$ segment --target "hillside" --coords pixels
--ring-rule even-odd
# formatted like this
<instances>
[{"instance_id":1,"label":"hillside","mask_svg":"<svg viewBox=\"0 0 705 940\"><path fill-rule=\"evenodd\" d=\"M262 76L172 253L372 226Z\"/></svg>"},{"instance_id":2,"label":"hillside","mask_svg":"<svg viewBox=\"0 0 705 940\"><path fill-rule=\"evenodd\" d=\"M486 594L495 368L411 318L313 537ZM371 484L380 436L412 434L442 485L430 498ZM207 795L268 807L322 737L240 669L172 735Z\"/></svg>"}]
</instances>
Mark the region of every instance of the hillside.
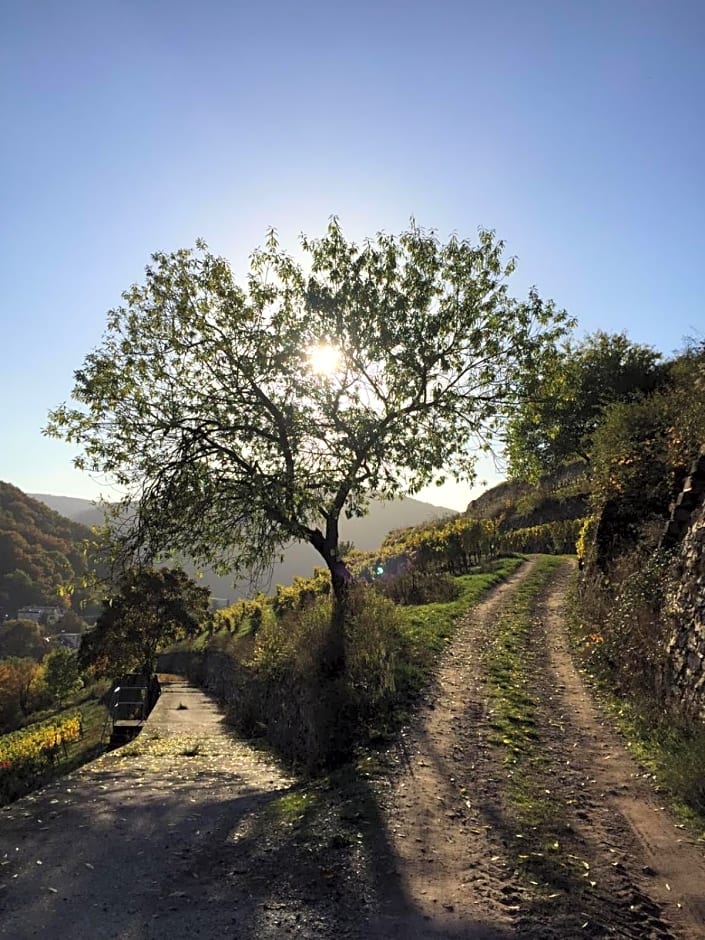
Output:
<instances>
[{"instance_id":1,"label":"hillside","mask_svg":"<svg viewBox=\"0 0 705 940\"><path fill-rule=\"evenodd\" d=\"M62 585L74 582L86 569L82 543L91 536L90 529L66 518L9 483L0 482L0 606L4 614L14 616L18 608L28 605L53 605L61 603L59 593Z\"/></svg>"},{"instance_id":2,"label":"hillside","mask_svg":"<svg viewBox=\"0 0 705 940\"><path fill-rule=\"evenodd\" d=\"M428 521L455 515L452 510L409 498L404 498L390 502L373 501L367 515L361 518L342 519L340 524L341 538L354 543L355 547L364 550L377 549L391 530L415 526ZM321 558L313 548L306 544L292 542L285 550L283 561L274 565L271 578L259 586L265 592L279 584L289 585L295 576L307 576L313 573L314 568L322 564ZM40 500L52 509L86 525L100 525L103 520L103 514L99 506L89 500L45 494L34 494L34 499ZM250 583L244 582L234 588L231 576L218 576L211 569L203 569L202 579L214 596L231 601L248 595L251 591ZM198 569L188 564L184 566L189 573L195 573Z\"/></svg>"},{"instance_id":3,"label":"hillside","mask_svg":"<svg viewBox=\"0 0 705 940\"><path fill-rule=\"evenodd\" d=\"M98 504L90 500L80 498L57 495L33 493L29 495L34 499L43 503L62 516L74 522L89 527L102 525L104 521L104 512Z\"/></svg>"},{"instance_id":4,"label":"hillside","mask_svg":"<svg viewBox=\"0 0 705 940\"><path fill-rule=\"evenodd\" d=\"M501 521L502 528L509 531L559 521L585 517L589 510L590 481L585 461L575 461L553 472L544 474L537 483L515 480L504 481L481 494L477 499L470 502L464 515L478 519L496 519Z\"/></svg>"}]
</instances>

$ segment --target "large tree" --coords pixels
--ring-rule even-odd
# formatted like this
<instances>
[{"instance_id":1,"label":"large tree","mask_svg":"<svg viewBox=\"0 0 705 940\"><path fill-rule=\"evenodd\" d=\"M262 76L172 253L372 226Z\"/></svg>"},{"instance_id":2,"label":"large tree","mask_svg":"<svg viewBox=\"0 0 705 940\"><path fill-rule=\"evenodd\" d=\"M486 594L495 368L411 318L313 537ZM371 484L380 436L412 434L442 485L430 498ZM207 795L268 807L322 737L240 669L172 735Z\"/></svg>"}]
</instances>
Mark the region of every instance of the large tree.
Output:
<instances>
[{"instance_id":1,"label":"large tree","mask_svg":"<svg viewBox=\"0 0 705 940\"><path fill-rule=\"evenodd\" d=\"M92 666L98 674L114 674L121 671L140 671L150 675L155 670L157 652L166 645L196 634L210 622L209 602L210 590L198 586L180 569L138 568L125 572L117 583L115 592L104 602L103 609L94 629L83 635L79 655L79 662L84 667Z\"/></svg>"},{"instance_id":2,"label":"large tree","mask_svg":"<svg viewBox=\"0 0 705 940\"><path fill-rule=\"evenodd\" d=\"M617 402L628 401L653 390L666 379L666 372L660 365L661 354L649 347L631 342L624 333L614 334L598 331L578 341L568 339L545 357L539 368L525 371L522 376L524 385L518 405L508 421L505 439L510 475L516 478L535 479L542 473L554 470L570 460L581 459L589 463L592 438L607 406Z\"/></svg>"},{"instance_id":3,"label":"large tree","mask_svg":"<svg viewBox=\"0 0 705 940\"><path fill-rule=\"evenodd\" d=\"M390 498L446 475L471 476L474 460L471 448L491 439L503 414L516 403L522 373L539 365L568 326L567 316L532 290L524 302L510 298L506 283L515 263L502 261L503 244L490 231L480 231L477 243L453 238L443 245L432 233L414 226L397 237L382 233L360 245L346 241L335 219L322 239L301 238L301 262L280 249L275 233L252 255L248 277L239 285L228 263L198 243L196 249L154 254L145 282L124 293L125 304L110 313L104 341L77 373L73 395L80 407L61 406L51 414L48 431L84 447L77 466L112 475L138 507L129 545L150 555L176 551L238 572L271 559L290 538L309 542L318 550L330 571L335 601L326 663L334 674L344 663L346 572L339 558L338 524L341 514L362 515L371 496Z\"/></svg>"}]
</instances>

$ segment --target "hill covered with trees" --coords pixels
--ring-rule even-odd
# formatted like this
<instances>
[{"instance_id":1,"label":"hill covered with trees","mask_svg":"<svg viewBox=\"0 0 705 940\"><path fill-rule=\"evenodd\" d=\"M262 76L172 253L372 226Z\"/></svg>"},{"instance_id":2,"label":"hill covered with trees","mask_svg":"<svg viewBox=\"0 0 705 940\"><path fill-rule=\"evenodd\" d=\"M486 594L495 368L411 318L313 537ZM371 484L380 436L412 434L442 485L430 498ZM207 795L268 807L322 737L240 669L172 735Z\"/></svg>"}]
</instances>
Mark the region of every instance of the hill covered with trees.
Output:
<instances>
[{"instance_id":1,"label":"hill covered with trees","mask_svg":"<svg viewBox=\"0 0 705 940\"><path fill-rule=\"evenodd\" d=\"M91 531L83 525L70 521L9 483L0 482L0 608L5 616L14 616L20 608L32 605L78 608L87 595L76 587L87 571L86 544L91 538Z\"/></svg>"}]
</instances>

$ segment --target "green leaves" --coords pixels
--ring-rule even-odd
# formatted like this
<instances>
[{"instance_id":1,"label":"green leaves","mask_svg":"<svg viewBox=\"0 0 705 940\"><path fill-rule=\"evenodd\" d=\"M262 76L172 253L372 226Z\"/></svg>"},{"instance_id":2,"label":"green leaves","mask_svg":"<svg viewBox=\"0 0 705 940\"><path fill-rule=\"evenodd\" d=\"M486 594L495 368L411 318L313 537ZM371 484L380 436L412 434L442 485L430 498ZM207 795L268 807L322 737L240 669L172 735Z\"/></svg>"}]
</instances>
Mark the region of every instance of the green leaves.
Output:
<instances>
[{"instance_id":1,"label":"green leaves","mask_svg":"<svg viewBox=\"0 0 705 940\"><path fill-rule=\"evenodd\" d=\"M512 476L532 479L576 457L589 458L593 436L608 406L616 402L632 400L642 394L651 392L665 379L659 354L648 347L631 343L624 334L609 334L599 331L576 343L567 341L560 347L544 344L531 352L534 367L522 370L523 384L520 390L520 405L509 420L506 436L506 447ZM548 313L536 298L535 314L540 321Z\"/></svg>"},{"instance_id":2,"label":"green leaves","mask_svg":"<svg viewBox=\"0 0 705 940\"><path fill-rule=\"evenodd\" d=\"M149 673L154 671L157 650L165 645L195 634L210 623L209 590L198 586L180 569L157 569L143 568L128 570L118 582L115 595L106 600L94 630L83 637L79 657L82 666L92 666L101 675L136 669Z\"/></svg>"},{"instance_id":3,"label":"green leaves","mask_svg":"<svg viewBox=\"0 0 705 940\"><path fill-rule=\"evenodd\" d=\"M460 478L472 474L471 446L492 436L517 397L520 373L544 357L569 326L566 316L532 292L525 303L509 298L506 282L515 265L502 259L503 243L482 229L475 244L455 237L443 245L433 233L413 225L397 237L382 233L360 245L345 240L338 220L333 217L323 238L301 237L302 262L283 251L272 229L263 247L254 252L244 286L236 284L229 264L199 243L194 250L154 254L144 282L124 293L124 306L110 312L105 340L77 372L73 397L80 407L60 406L50 416L48 433L82 444L81 463L89 470L113 474L139 508L131 543L153 557L178 550L204 563L220 557L234 570L264 563L290 537L312 541L330 562L340 513L362 514L371 495L390 496L422 487L439 473ZM309 350L324 343L339 351L339 366L324 375L312 367Z\"/></svg>"}]
</instances>

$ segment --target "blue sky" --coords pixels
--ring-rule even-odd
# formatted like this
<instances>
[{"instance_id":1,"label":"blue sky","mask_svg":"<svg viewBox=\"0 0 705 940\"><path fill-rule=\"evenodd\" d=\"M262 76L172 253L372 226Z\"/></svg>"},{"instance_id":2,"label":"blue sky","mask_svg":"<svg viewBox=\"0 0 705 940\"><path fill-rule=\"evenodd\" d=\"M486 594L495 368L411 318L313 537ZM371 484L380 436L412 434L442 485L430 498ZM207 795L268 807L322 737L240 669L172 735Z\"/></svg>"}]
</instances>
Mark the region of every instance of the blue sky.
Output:
<instances>
[{"instance_id":1,"label":"blue sky","mask_svg":"<svg viewBox=\"0 0 705 940\"><path fill-rule=\"evenodd\" d=\"M0 5L0 403L0 477L26 490L95 498L102 484L72 469L72 448L41 436L48 409L69 397L73 372L101 338L106 312L141 274L152 250L189 246L201 235L240 270L271 224L292 249L299 232L321 233L330 214L338 214L348 237L402 229L412 216L441 235L473 236L478 226L493 227L519 261L512 291L522 295L531 283L579 319L581 330L627 331L632 338L670 354L690 335L703 337L702 276L705 251L705 2L647 0L483 2L280 2L220 2L4 0ZM463 508L471 492L464 486L423 494L436 503Z\"/></svg>"}]
</instances>

